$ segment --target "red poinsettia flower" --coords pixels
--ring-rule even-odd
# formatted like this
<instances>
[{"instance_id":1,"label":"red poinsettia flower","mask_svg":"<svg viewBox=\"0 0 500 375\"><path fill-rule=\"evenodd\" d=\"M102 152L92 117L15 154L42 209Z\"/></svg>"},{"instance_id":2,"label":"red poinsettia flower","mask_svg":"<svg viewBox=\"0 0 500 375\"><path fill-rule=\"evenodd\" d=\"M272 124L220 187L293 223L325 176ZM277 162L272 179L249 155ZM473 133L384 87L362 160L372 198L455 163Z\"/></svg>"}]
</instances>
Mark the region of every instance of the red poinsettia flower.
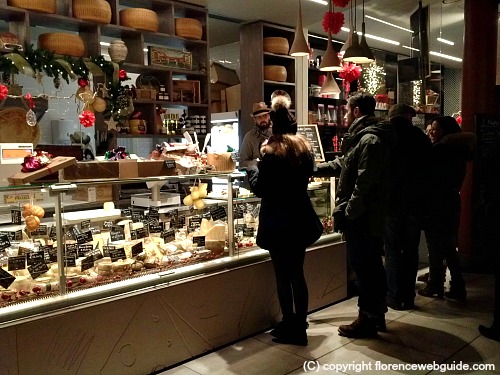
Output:
<instances>
[{"instance_id":1,"label":"red poinsettia flower","mask_svg":"<svg viewBox=\"0 0 500 375\"><path fill-rule=\"evenodd\" d=\"M341 28L344 24L344 22L345 18L343 13L341 12L325 12L324 17L322 23L324 29L327 33L330 29L332 34L336 34L340 32Z\"/></svg>"},{"instance_id":2,"label":"red poinsettia flower","mask_svg":"<svg viewBox=\"0 0 500 375\"><path fill-rule=\"evenodd\" d=\"M126 79L127 75L126 71L123 69L122 68L119 72L119 78L122 80Z\"/></svg>"},{"instance_id":3,"label":"red poinsettia flower","mask_svg":"<svg viewBox=\"0 0 500 375\"><path fill-rule=\"evenodd\" d=\"M95 114L88 110L84 110L79 116L79 118L80 124L81 124L85 127L90 127L94 125L95 121Z\"/></svg>"},{"instance_id":4,"label":"red poinsettia flower","mask_svg":"<svg viewBox=\"0 0 500 375\"><path fill-rule=\"evenodd\" d=\"M350 2L350 0L331 0L334 5L340 7L346 7Z\"/></svg>"},{"instance_id":5,"label":"red poinsettia flower","mask_svg":"<svg viewBox=\"0 0 500 375\"><path fill-rule=\"evenodd\" d=\"M1 84L0 85L0 101L5 99L7 97L8 93L8 89L5 85Z\"/></svg>"},{"instance_id":6,"label":"red poinsettia flower","mask_svg":"<svg viewBox=\"0 0 500 375\"><path fill-rule=\"evenodd\" d=\"M84 87L89 85L89 81L87 79L83 78L79 78L77 82L78 82L79 87Z\"/></svg>"}]
</instances>

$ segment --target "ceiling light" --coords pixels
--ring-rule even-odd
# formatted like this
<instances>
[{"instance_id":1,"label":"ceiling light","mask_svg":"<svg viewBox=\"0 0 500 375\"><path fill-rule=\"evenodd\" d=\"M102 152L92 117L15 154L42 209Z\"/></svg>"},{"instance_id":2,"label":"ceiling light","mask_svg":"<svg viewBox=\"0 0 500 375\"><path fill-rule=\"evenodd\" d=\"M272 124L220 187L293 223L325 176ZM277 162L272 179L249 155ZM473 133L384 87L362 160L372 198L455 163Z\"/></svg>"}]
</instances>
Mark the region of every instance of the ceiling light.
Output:
<instances>
[{"instance_id":1,"label":"ceiling light","mask_svg":"<svg viewBox=\"0 0 500 375\"><path fill-rule=\"evenodd\" d=\"M438 52L430 51L429 54L432 55L447 59L455 61L462 62L462 60L463 59L452 56L444 54Z\"/></svg>"},{"instance_id":2,"label":"ceiling light","mask_svg":"<svg viewBox=\"0 0 500 375\"><path fill-rule=\"evenodd\" d=\"M390 39L379 37L375 35L370 34L366 34L366 38L368 38L380 41L391 44L396 45L400 45L400 43L396 41ZM350 29L345 27L342 27L341 30L349 33L350 31ZM362 35L362 32L357 31L355 32L359 35Z\"/></svg>"},{"instance_id":3,"label":"ceiling light","mask_svg":"<svg viewBox=\"0 0 500 375\"><path fill-rule=\"evenodd\" d=\"M410 29L405 28L388 22L368 15L365 17L373 20L390 26L393 27L409 32L412 33L414 32Z\"/></svg>"},{"instance_id":4,"label":"ceiling light","mask_svg":"<svg viewBox=\"0 0 500 375\"><path fill-rule=\"evenodd\" d=\"M323 5L328 5L328 2L324 0L311 0L309 1L313 2Z\"/></svg>"},{"instance_id":5,"label":"ceiling light","mask_svg":"<svg viewBox=\"0 0 500 375\"><path fill-rule=\"evenodd\" d=\"M341 91L333 76L331 72L327 72L327 77L320 90L320 94L323 95L328 95L339 94Z\"/></svg>"},{"instance_id":6,"label":"ceiling light","mask_svg":"<svg viewBox=\"0 0 500 375\"><path fill-rule=\"evenodd\" d=\"M324 55L319 68L322 71L336 71L341 70L341 64L336 51L333 48L331 37L331 29L329 26L328 31L328 37L327 48ZM329 12L333 12L332 9L333 6L330 0L329 7Z\"/></svg>"},{"instance_id":7,"label":"ceiling light","mask_svg":"<svg viewBox=\"0 0 500 375\"><path fill-rule=\"evenodd\" d=\"M290 55L295 57L304 56L308 56L310 52L307 42L305 39L302 23L301 0L299 0L299 9L297 17L297 22L294 39L292 46L289 53Z\"/></svg>"},{"instance_id":8,"label":"ceiling light","mask_svg":"<svg viewBox=\"0 0 500 375\"><path fill-rule=\"evenodd\" d=\"M439 37L435 39L438 39L436 40L442 43L450 45L454 45L454 42L449 40L447 40Z\"/></svg>"},{"instance_id":9,"label":"ceiling light","mask_svg":"<svg viewBox=\"0 0 500 375\"><path fill-rule=\"evenodd\" d=\"M401 47L415 51L420 51L419 49L404 45Z\"/></svg>"}]
</instances>

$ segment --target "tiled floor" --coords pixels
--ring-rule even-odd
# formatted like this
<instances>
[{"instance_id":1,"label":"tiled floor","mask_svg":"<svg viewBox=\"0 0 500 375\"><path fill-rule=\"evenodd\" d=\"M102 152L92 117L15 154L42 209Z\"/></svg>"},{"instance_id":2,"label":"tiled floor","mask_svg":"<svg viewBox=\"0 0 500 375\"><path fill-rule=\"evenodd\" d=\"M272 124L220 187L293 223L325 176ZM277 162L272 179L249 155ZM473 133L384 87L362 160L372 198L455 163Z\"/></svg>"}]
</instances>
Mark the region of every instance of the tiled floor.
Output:
<instances>
[{"instance_id":1,"label":"tiled floor","mask_svg":"<svg viewBox=\"0 0 500 375\"><path fill-rule=\"evenodd\" d=\"M395 311L390 309L386 316L388 332L379 334L379 339L348 339L337 334L337 326L349 323L357 316L357 298L352 298L309 315L308 347L274 344L271 336L266 332L203 356L161 373L162 375L235 374L241 375L260 374L270 375L301 374L308 372L342 374L500 374L500 343L482 337L477 330L478 324L490 325L492 317L494 278L489 275L467 275L468 305L460 305L451 301L416 296L416 309L409 311ZM463 370L459 366L486 365L494 365L493 369ZM422 369L403 368L411 364L433 365L437 367ZM377 368L377 363L399 365L399 368ZM346 365L337 371L333 366ZM455 368L443 368L445 363Z\"/></svg>"}]
</instances>

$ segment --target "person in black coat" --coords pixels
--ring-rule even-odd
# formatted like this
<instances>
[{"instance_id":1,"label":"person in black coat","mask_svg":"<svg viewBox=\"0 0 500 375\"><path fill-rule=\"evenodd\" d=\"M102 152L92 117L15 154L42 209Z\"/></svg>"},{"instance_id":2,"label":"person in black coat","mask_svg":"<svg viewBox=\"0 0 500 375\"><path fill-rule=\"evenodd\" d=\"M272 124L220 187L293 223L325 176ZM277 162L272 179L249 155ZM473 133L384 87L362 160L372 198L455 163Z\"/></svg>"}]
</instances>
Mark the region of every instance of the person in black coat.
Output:
<instances>
[{"instance_id":1,"label":"person in black coat","mask_svg":"<svg viewBox=\"0 0 500 375\"><path fill-rule=\"evenodd\" d=\"M384 235L385 267L387 283L387 305L396 310L406 310L414 308L415 288L415 282L418 270L419 250L423 215L422 204L427 198L427 178L428 160L432 147L430 140L421 129L413 125L412 118L417 115L415 109L405 104L396 104L389 109L389 120L394 125L398 138L398 143L392 151L391 163L389 208L385 223Z\"/></svg>"},{"instance_id":2,"label":"person in black coat","mask_svg":"<svg viewBox=\"0 0 500 375\"><path fill-rule=\"evenodd\" d=\"M466 162L471 159L476 137L473 133L463 132L454 118L450 116L444 116L433 119L430 136L433 147L429 164L428 177L432 190L425 202L430 206L423 222L429 256L429 280L426 287L418 292L421 296L432 297L444 297L462 302L466 301L467 294L463 277L457 249L458 243L458 233L461 205L460 190L466 174ZM445 260L451 275L450 291L444 292L445 276L442 271L443 260Z\"/></svg>"},{"instance_id":3,"label":"person in black coat","mask_svg":"<svg viewBox=\"0 0 500 375\"><path fill-rule=\"evenodd\" d=\"M323 230L322 224L314 210L307 192L307 186L314 167L314 158L310 144L304 137L295 134L297 127L295 119L288 109L290 102L288 95L280 92L272 97L273 117L273 134L261 150L263 156L257 167L248 170L251 189L262 200L259 216L259 226L256 239L257 244L270 252L275 272L278 297L283 318L271 332L275 342L299 345L307 345L307 335L308 291L303 269L306 248L311 245L320 237Z\"/></svg>"}]
</instances>

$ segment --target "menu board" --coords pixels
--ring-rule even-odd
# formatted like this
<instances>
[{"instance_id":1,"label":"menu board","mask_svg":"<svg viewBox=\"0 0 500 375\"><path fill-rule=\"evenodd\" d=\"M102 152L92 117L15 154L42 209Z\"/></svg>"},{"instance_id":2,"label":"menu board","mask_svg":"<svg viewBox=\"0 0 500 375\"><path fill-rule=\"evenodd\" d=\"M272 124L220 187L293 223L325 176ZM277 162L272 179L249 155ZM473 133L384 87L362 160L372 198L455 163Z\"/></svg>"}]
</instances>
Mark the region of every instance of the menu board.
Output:
<instances>
[{"instance_id":1,"label":"menu board","mask_svg":"<svg viewBox=\"0 0 500 375\"><path fill-rule=\"evenodd\" d=\"M312 147L315 159L316 162L320 162L325 161L324 153L320 139L318 128L316 124L310 124L308 125L298 125L298 129L297 133L303 135L310 143Z\"/></svg>"}]
</instances>

